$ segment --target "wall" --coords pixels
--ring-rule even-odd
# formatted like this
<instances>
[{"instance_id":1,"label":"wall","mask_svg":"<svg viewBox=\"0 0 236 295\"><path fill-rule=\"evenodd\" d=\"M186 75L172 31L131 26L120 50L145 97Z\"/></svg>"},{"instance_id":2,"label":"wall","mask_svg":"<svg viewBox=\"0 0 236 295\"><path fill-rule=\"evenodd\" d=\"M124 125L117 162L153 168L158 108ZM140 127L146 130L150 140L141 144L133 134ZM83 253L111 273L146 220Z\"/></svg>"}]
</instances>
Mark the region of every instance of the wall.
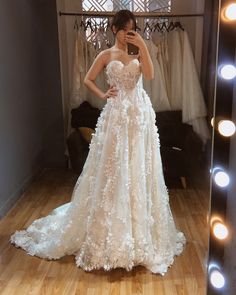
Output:
<instances>
[{"instance_id":1,"label":"wall","mask_svg":"<svg viewBox=\"0 0 236 295\"><path fill-rule=\"evenodd\" d=\"M56 5L54 1L40 0L36 1L22 0L20 2L11 0L2 0L0 14L0 34L1 38L0 55L0 142L0 219L13 206L22 193L40 172L46 167L65 167L65 159L63 153L63 127L60 79L60 67L59 62Z\"/></svg>"},{"instance_id":2,"label":"wall","mask_svg":"<svg viewBox=\"0 0 236 295\"><path fill-rule=\"evenodd\" d=\"M39 27L39 33L40 51L39 55L41 71L41 84L43 103L43 110L42 114L44 119L44 134L43 138L44 162L45 167L66 167L67 163L67 158L64 154L64 146L66 143L63 127L63 110L62 99L60 59L59 46L57 16L56 0L52 1L42 0L37 0L32 6L36 7L35 12L38 18L37 22Z\"/></svg>"}]
</instances>

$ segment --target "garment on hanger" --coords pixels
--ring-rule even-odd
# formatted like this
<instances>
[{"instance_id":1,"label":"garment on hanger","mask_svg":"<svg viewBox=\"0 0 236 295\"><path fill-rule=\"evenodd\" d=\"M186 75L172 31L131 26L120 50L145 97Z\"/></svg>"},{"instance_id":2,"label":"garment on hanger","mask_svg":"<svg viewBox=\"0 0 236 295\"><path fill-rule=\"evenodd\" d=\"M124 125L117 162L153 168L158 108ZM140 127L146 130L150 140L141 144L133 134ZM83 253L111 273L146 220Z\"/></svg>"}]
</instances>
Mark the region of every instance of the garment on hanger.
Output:
<instances>
[{"instance_id":1,"label":"garment on hanger","mask_svg":"<svg viewBox=\"0 0 236 295\"><path fill-rule=\"evenodd\" d=\"M169 78L168 78L170 74L169 71L169 66L168 68L169 60L168 46L167 39L167 33L168 32L164 33L162 37L161 48L161 52L162 52L161 56L163 60L163 64L164 76L166 77L167 93L169 97L170 89L170 82Z\"/></svg>"},{"instance_id":2,"label":"garment on hanger","mask_svg":"<svg viewBox=\"0 0 236 295\"><path fill-rule=\"evenodd\" d=\"M85 40L81 25L76 31L75 36L74 49L74 53L72 78L72 82L69 100L68 109L67 132L67 139L71 133L75 130L71 125L71 110L78 107L82 102L86 100L88 90L85 86L83 81L86 74L86 68L88 68L88 63L86 55L87 47L87 43L90 43ZM69 155L67 144L64 154Z\"/></svg>"},{"instance_id":3,"label":"garment on hanger","mask_svg":"<svg viewBox=\"0 0 236 295\"><path fill-rule=\"evenodd\" d=\"M168 69L168 51L167 44L165 39L165 35L162 32L156 31L152 33L152 40L156 46L157 48L157 58L160 68L161 76L164 83L164 84L168 98L169 101L169 93L170 91Z\"/></svg>"},{"instance_id":4,"label":"garment on hanger","mask_svg":"<svg viewBox=\"0 0 236 295\"><path fill-rule=\"evenodd\" d=\"M172 110L178 110L182 109L183 90L182 87L183 79L182 75L183 57L182 50L180 32L178 28L167 33L167 41L169 61L168 64L169 74L168 76L170 88L169 94L169 98Z\"/></svg>"},{"instance_id":5,"label":"garment on hanger","mask_svg":"<svg viewBox=\"0 0 236 295\"><path fill-rule=\"evenodd\" d=\"M151 101L153 105L153 107L156 112L169 110L171 109L166 89L165 81L164 80L165 78L161 69L159 62L157 58L158 49L156 45L154 44L152 40L145 40L149 53L153 63L154 69L154 79L150 80L143 79L143 82L144 88L147 92L151 99Z\"/></svg>"},{"instance_id":6,"label":"garment on hanger","mask_svg":"<svg viewBox=\"0 0 236 295\"><path fill-rule=\"evenodd\" d=\"M207 124L206 119L207 111L201 87L193 55L188 35L186 30L181 32L182 36L183 52L183 65L182 86L183 90L182 109L182 118L183 122L189 123L193 126L193 130L199 135L204 143L210 138L210 133Z\"/></svg>"},{"instance_id":7,"label":"garment on hanger","mask_svg":"<svg viewBox=\"0 0 236 295\"><path fill-rule=\"evenodd\" d=\"M192 125L193 129L199 136L204 144L210 138L210 134L206 120L207 111L195 63L187 31L179 28L176 28L169 32L155 34L155 40L159 49L158 59L159 59L161 67L167 86L167 92L171 107L172 110L182 110L182 122Z\"/></svg>"},{"instance_id":8,"label":"garment on hanger","mask_svg":"<svg viewBox=\"0 0 236 295\"><path fill-rule=\"evenodd\" d=\"M85 48L87 41L85 40L81 30L82 30L82 27L78 27L80 29L76 30L75 41L74 52L73 69L72 82L70 98L70 106L71 108L75 108L79 106L86 98L86 94L87 90L83 83L83 80L85 76L86 72L86 48Z\"/></svg>"},{"instance_id":9,"label":"garment on hanger","mask_svg":"<svg viewBox=\"0 0 236 295\"><path fill-rule=\"evenodd\" d=\"M106 80L107 80L104 69L102 70L97 77L95 83L96 81L97 86L104 91L108 89L109 87L109 86ZM96 97L90 99L92 107L96 107L101 110L104 106L106 102L107 101L101 100L103 99L99 99ZM102 51L108 48L106 42L104 38L102 39L101 37L100 49L99 47L96 51L96 55L97 55ZM92 93L91 96L93 96Z\"/></svg>"},{"instance_id":10,"label":"garment on hanger","mask_svg":"<svg viewBox=\"0 0 236 295\"><path fill-rule=\"evenodd\" d=\"M114 44L115 42L115 36L113 32L112 31L110 26L107 26L106 33L107 39L109 42L110 46Z\"/></svg>"}]
</instances>

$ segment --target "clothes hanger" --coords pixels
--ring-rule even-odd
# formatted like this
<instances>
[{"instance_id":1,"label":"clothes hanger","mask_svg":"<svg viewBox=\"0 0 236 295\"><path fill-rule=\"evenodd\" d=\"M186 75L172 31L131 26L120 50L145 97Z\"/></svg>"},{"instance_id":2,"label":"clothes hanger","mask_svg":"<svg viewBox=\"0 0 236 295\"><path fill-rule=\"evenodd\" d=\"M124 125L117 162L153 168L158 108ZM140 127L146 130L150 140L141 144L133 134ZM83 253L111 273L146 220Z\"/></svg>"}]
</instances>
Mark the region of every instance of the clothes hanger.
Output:
<instances>
[{"instance_id":1,"label":"clothes hanger","mask_svg":"<svg viewBox=\"0 0 236 295\"><path fill-rule=\"evenodd\" d=\"M162 21L161 31L164 32L164 28L166 32L168 28L165 20L163 23Z\"/></svg>"},{"instance_id":2,"label":"clothes hanger","mask_svg":"<svg viewBox=\"0 0 236 295\"><path fill-rule=\"evenodd\" d=\"M147 29L151 32L152 32L153 28L149 25L148 20L145 25L145 27L143 33L144 35Z\"/></svg>"},{"instance_id":3,"label":"clothes hanger","mask_svg":"<svg viewBox=\"0 0 236 295\"><path fill-rule=\"evenodd\" d=\"M168 27L167 30L168 32L174 29L175 28L175 24L173 20L170 21L172 22L170 22Z\"/></svg>"},{"instance_id":4,"label":"clothes hanger","mask_svg":"<svg viewBox=\"0 0 236 295\"><path fill-rule=\"evenodd\" d=\"M179 28L184 31L185 30L180 22L181 21L177 21L176 23L175 21L175 28Z\"/></svg>"},{"instance_id":5,"label":"clothes hanger","mask_svg":"<svg viewBox=\"0 0 236 295\"><path fill-rule=\"evenodd\" d=\"M154 33L157 29L160 33L161 29L160 23L158 20L157 22L154 26L153 32L154 30Z\"/></svg>"},{"instance_id":6,"label":"clothes hanger","mask_svg":"<svg viewBox=\"0 0 236 295\"><path fill-rule=\"evenodd\" d=\"M83 27L85 32L86 29L84 28L86 27L84 21L82 17L80 24L80 27ZM77 20L76 19L76 21L77 21Z\"/></svg>"},{"instance_id":7,"label":"clothes hanger","mask_svg":"<svg viewBox=\"0 0 236 295\"><path fill-rule=\"evenodd\" d=\"M178 17L176 18L172 21L171 22L168 29L170 30L168 31L175 29L175 28L179 28L184 31L185 30L181 23L180 18Z\"/></svg>"},{"instance_id":8,"label":"clothes hanger","mask_svg":"<svg viewBox=\"0 0 236 295\"><path fill-rule=\"evenodd\" d=\"M84 30L86 31L88 27L91 29L91 32L95 32L94 31L92 27L91 22L92 21L88 20L85 26Z\"/></svg>"}]
</instances>

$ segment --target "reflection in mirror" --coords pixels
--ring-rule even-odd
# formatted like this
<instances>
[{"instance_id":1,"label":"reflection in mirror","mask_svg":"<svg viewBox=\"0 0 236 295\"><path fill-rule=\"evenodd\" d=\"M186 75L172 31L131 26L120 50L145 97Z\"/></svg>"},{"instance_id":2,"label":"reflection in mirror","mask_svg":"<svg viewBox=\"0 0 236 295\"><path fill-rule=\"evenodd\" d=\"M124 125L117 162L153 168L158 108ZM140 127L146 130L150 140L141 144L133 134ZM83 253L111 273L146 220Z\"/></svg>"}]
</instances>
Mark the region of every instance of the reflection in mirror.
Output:
<instances>
[{"instance_id":1,"label":"reflection in mirror","mask_svg":"<svg viewBox=\"0 0 236 295\"><path fill-rule=\"evenodd\" d=\"M187 276L191 285L199 284L196 294L204 294L206 287L206 265L208 245L208 222L210 187L211 135L211 120L213 116L216 62L218 11L218 3L214 1L205 1L205 18L201 15L151 18L149 14L146 18L141 17L137 18L138 31L144 39L150 53L155 69L155 77L153 82L143 78L143 86L149 96L156 115L156 123L160 137L160 148L165 179L170 195L170 203L178 228L185 233L188 243L182 257L176 260L175 266L181 275L176 274L174 268L169 271L172 276L181 280L181 284L186 293L190 292L183 279ZM74 106L72 113L72 127L82 126L86 116L88 121L95 115L97 119L100 113L97 109L101 110L105 104L85 88L86 103L82 101L82 97L76 94L76 84L72 95ZM95 43L99 52L100 40L89 31L87 38ZM102 71L97 80L97 85L102 85L101 88L108 88L104 84L106 77ZM114 45L114 41L108 31L105 39L110 47ZM73 150L74 133L71 131L69 153ZM88 109L89 117L84 113L83 104ZM76 167L80 173L83 163L80 167ZM105 40L102 44L106 47ZM92 20L96 23L96 17ZM175 5L175 1L171 2Z\"/></svg>"},{"instance_id":2,"label":"reflection in mirror","mask_svg":"<svg viewBox=\"0 0 236 295\"><path fill-rule=\"evenodd\" d=\"M122 294L124 282L126 290L140 289L140 283L148 280L151 284L142 284L140 293L146 288L148 294L166 294L170 295L187 294L205 294L207 265L211 155L214 106L218 15L219 1L144 1L149 9L140 8L140 0L132 8L135 12L136 19L123 25L123 21L110 18L114 11L128 8L122 3L120 8L111 0L106 7L111 13L97 11L97 0L91 8L86 1L80 1L80 13L59 13L58 25L62 94L63 121L65 133L65 151L70 169L63 171L61 178L56 174L44 174L30 192L34 195L22 200L2 224L2 229L10 221L11 227L10 242L26 251L30 255L55 261L67 255L74 255L77 266L88 272L102 268L99 284L93 281L88 273L83 276L84 286L100 295L115 278L121 284L117 284L118 293ZM45 278L49 263L39 260L28 260L32 265L32 277L38 277L34 270L40 268ZM67 1L59 0L57 10L74 11L78 1ZM219 220L214 225L214 233L222 238L227 235L227 229ZM23 265L27 258L20 252L19 256L9 255L12 266ZM128 54L127 40L139 46L139 55ZM44 31L40 25L43 50L35 49L38 53L48 57L44 37ZM80 288L81 273L73 270L73 286ZM57 196L62 181L66 191L63 200ZM64 263L60 261L54 265L53 273L59 273ZM125 32L136 27L137 35L128 38ZM47 60L41 66L42 74L52 65ZM26 270L17 269L16 273L24 277ZM55 126L55 122L49 119L45 126ZM224 132L226 122L222 121L219 129ZM66 267L74 266L72 260L67 260ZM46 96L46 88L52 89L44 85L41 94ZM220 282L221 278L216 271L213 276ZM61 280L63 289L67 290L68 284ZM19 253L12 246L11 253ZM3 284L7 293L9 284ZM222 174L218 174L222 186ZM112 272L105 272L114 268L119 268ZM2 276L7 277L9 268ZM50 196L53 188L55 197ZM83 289L81 293L86 294L87 290ZM69 185L63 183L67 178ZM52 152L47 157L54 157ZM132 271L131 276L125 271ZM68 195L68 187L72 193ZM46 39L54 40L51 36ZM90 11L87 16L86 9ZM115 86L116 90L109 88Z\"/></svg>"},{"instance_id":3,"label":"reflection in mirror","mask_svg":"<svg viewBox=\"0 0 236 295\"><path fill-rule=\"evenodd\" d=\"M143 86L149 96L156 115L156 123L160 137L160 148L165 179L170 195L170 203L178 228L185 233L188 242L183 256L176 260L175 266L179 274L175 273L175 268L169 270L170 274L177 279L183 280L180 284L187 295L190 291L183 278L188 276L190 285L198 285L196 294L204 294L206 287L206 265L208 245L208 219L210 188L211 134L211 120L213 116L216 62L218 11L219 1L201 1L202 12L192 16L180 16L186 12L186 6L179 1L171 1L172 8L171 12L176 13L175 17L161 16L153 18L149 15L145 17L137 17L137 30L144 39L149 51L155 70L155 78L151 81L143 78ZM73 128L82 128L84 123L89 128L94 128L101 111L106 103L98 98L86 87L73 83L71 96L72 114L72 126L68 120L69 152L72 156L75 149L75 132ZM114 36L107 25L107 17L90 18L90 17L77 18L78 30L75 34L74 47L77 51L81 37L88 42L93 42L94 45L89 47L96 57L104 48L111 48L114 44ZM107 89L106 75L103 70L96 79L96 83L102 89ZM83 162L76 166L77 155L73 155L71 165L80 174L83 168ZM93 62L88 56L84 77ZM77 63L79 66L79 55L74 55L72 64ZM112 58L122 60L122 55L117 55ZM83 96L79 95L78 89L83 90ZM100 30L93 29L96 25ZM66 19L69 23L74 21ZM74 77L70 81L76 81ZM87 152L84 157L86 160Z\"/></svg>"}]
</instances>

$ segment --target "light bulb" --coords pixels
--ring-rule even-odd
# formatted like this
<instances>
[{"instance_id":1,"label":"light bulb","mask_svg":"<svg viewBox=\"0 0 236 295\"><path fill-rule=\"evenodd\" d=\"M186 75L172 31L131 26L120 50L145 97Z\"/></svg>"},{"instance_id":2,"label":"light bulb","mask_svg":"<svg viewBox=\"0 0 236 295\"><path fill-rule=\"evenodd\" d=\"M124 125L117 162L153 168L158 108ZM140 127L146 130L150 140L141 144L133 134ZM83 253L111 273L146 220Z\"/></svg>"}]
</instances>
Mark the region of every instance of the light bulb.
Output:
<instances>
[{"instance_id":1,"label":"light bulb","mask_svg":"<svg viewBox=\"0 0 236 295\"><path fill-rule=\"evenodd\" d=\"M217 171L214 177L216 184L221 187L225 187L229 184L229 180L230 180L228 175L227 173L223 171L219 171L218 173Z\"/></svg>"},{"instance_id":2,"label":"light bulb","mask_svg":"<svg viewBox=\"0 0 236 295\"><path fill-rule=\"evenodd\" d=\"M235 129L235 124L230 120L221 120L218 124L218 129L220 134L222 134L222 135L227 137L231 136L235 133L236 127Z\"/></svg>"},{"instance_id":3,"label":"light bulb","mask_svg":"<svg viewBox=\"0 0 236 295\"><path fill-rule=\"evenodd\" d=\"M225 279L221 272L217 270L215 270L211 272L210 279L212 285L216 288L218 288L218 289L223 287L225 283Z\"/></svg>"},{"instance_id":4,"label":"light bulb","mask_svg":"<svg viewBox=\"0 0 236 295\"><path fill-rule=\"evenodd\" d=\"M234 65L228 64L229 65L225 65L220 68L220 74L223 78L227 80L231 80L231 79L235 78L236 74L236 69Z\"/></svg>"},{"instance_id":5,"label":"light bulb","mask_svg":"<svg viewBox=\"0 0 236 295\"><path fill-rule=\"evenodd\" d=\"M215 119L216 118L212 117L211 122L212 127L214 127Z\"/></svg>"},{"instance_id":6,"label":"light bulb","mask_svg":"<svg viewBox=\"0 0 236 295\"><path fill-rule=\"evenodd\" d=\"M232 20L236 20L236 5L235 3L233 4L228 5L226 9L225 10L225 15L227 19Z\"/></svg>"},{"instance_id":7,"label":"light bulb","mask_svg":"<svg viewBox=\"0 0 236 295\"><path fill-rule=\"evenodd\" d=\"M228 235L228 230L226 226L220 222L216 222L213 227L213 232L216 237L221 240L225 239Z\"/></svg>"}]
</instances>

